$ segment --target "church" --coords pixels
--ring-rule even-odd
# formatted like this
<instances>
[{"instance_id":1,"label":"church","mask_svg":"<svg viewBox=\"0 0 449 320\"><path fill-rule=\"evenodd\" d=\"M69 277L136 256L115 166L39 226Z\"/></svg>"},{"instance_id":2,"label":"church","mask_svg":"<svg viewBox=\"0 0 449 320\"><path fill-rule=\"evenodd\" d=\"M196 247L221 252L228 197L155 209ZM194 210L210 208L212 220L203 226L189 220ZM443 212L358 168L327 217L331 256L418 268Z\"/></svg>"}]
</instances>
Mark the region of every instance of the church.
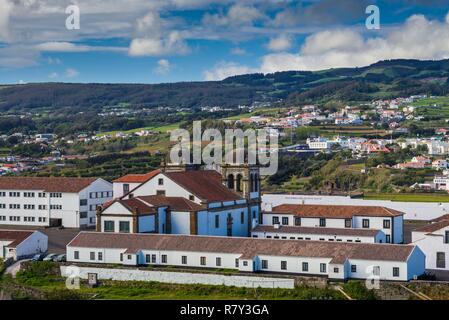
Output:
<instances>
[{"instance_id":1,"label":"church","mask_svg":"<svg viewBox=\"0 0 449 320\"><path fill-rule=\"evenodd\" d=\"M127 175L113 181L114 200L107 202L97 212L97 231L104 232L173 234L249 237L252 229L261 222L260 172L258 165L225 165L211 169L205 169L197 166L181 165L164 165L159 169L143 174L137 174Z\"/></svg>"}]
</instances>

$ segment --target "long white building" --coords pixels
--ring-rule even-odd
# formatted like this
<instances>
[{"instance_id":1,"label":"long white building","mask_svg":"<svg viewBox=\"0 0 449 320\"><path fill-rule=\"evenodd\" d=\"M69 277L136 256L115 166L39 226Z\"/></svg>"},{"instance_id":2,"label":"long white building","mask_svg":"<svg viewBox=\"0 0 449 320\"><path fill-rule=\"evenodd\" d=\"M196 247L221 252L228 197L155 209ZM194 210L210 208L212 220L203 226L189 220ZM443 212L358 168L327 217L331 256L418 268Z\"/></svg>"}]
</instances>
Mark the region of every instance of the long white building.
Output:
<instances>
[{"instance_id":1,"label":"long white building","mask_svg":"<svg viewBox=\"0 0 449 320\"><path fill-rule=\"evenodd\" d=\"M449 215L445 215L438 219L433 220L430 224L412 231L412 243L420 248L426 254L426 269L435 270L449 270Z\"/></svg>"},{"instance_id":2,"label":"long white building","mask_svg":"<svg viewBox=\"0 0 449 320\"><path fill-rule=\"evenodd\" d=\"M321 276L342 280L350 278L407 281L425 273L425 256L417 246L405 245L354 243L261 239L234 237L218 237L175 235L81 232L67 245L67 261L75 263L106 264L119 264L127 266L148 265L164 265L203 268L220 268L231 269L247 272L269 272Z\"/></svg>"},{"instance_id":3,"label":"long white building","mask_svg":"<svg viewBox=\"0 0 449 320\"><path fill-rule=\"evenodd\" d=\"M112 184L102 179L96 178L41 177L25 177L9 176L0 178L0 225L47 226L59 225L70 228L78 228L96 225L96 208L112 198Z\"/></svg>"},{"instance_id":4,"label":"long white building","mask_svg":"<svg viewBox=\"0 0 449 320\"><path fill-rule=\"evenodd\" d=\"M274 225L293 226L348 229L370 229L381 230L385 235L385 243L403 243L403 213L399 211L383 207L363 206L325 205L307 205L283 204L272 208L262 213L262 225Z\"/></svg>"}]
</instances>

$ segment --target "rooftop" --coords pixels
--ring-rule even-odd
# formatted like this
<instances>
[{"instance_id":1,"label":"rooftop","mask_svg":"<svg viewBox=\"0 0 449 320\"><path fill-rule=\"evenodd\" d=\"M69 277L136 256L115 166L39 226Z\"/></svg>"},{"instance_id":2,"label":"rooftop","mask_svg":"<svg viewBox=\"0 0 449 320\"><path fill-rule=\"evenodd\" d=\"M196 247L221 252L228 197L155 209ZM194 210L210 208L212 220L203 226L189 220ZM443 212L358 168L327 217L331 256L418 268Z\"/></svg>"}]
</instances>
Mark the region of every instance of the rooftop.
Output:
<instances>
[{"instance_id":1,"label":"rooftop","mask_svg":"<svg viewBox=\"0 0 449 320\"><path fill-rule=\"evenodd\" d=\"M142 250L154 250L221 253L237 254L243 258L250 259L258 255L288 256L303 257L313 257L330 258L331 262L342 263L348 258L354 259L371 260L396 261L405 262L415 247L410 245L376 244L335 242L288 240L256 239L252 238L230 237L194 236L182 235L106 233L82 231L66 247L101 248L122 249L129 253L136 253Z\"/></svg>"},{"instance_id":2,"label":"rooftop","mask_svg":"<svg viewBox=\"0 0 449 320\"><path fill-rule=\"evenodd\" d=\"M36 231L15 230L0 230L0 241L11 241L13 242L8 245L8 247L15 247L21 243L35 232Z\"/></svg>"},{"instance_id":3,"label":"rooftop","mask_svg":"<svg viewBox=\"0 0 449 320\"><path fill-rule=\"evenodd\" d=\"M279 228L269 225L258 225L251 231L256 232L284 233L293 234L304 234L327 235L350 236L373 237L377 235L381 231L373 229L365 229L343 228L336 228L314 227L292 226L280 226Z\"/></svg>"},{"instance_id":4,"label":"rooftop","mask_svg":"<svg viewBox=\"0 0 449 320\"><path fill-rule=\"evenodd\" d=\"M412 231L414 232L418 232L431 233L439 230L449 226L449 219L447 220L442 220L438 222L432 223L416 229Z\"/></svg>"},{"instance_id":5,"label":"rooftop","mask_svg":"<svg viewBox=\"0 0 449 320\"><path fill-rule=\"evenodd\" d=\"M399 211L384 207L376 206L359 206L329 205L285 204L273 207L271 213L282 214L292 214L299 217L335 218L351 218L355 216L386 217L392 217L404 215L404 213Z\"/></svg>"},{"instance_id":6,"label":"rooftop","mask_svg":"<svg viewBox=\"0 0 449 320\"><path fill-rule=\"evenodd\" d=\"M144 174L129 174L121 177L117 179L113 180L113 182L124 183L143 183L147 181L153 177L161 172L159 169L157 169Z\"/></svg>"},{"instance_id":7,"label":"rooftop","mask_svg":"<svg viewBox=\"0 0 449 320\"><path fill-rule=\"evenodd\" d=\"M83 178L61 177L34 177L12 176L2 176L0 179L0 190L42 190L46 192L60 192L77 193L87 187L98 178Z\"/></svg>"}]
</instances>

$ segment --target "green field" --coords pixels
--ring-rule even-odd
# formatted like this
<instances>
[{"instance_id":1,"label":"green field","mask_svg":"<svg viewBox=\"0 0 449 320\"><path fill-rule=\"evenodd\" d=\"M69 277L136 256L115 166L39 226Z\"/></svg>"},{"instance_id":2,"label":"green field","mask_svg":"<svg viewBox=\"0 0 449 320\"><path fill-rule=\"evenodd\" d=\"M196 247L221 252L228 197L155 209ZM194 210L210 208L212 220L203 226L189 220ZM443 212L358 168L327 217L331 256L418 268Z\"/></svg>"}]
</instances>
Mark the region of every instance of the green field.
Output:
<instances>
[{"instance_id":1,"label":"green field","mask_svg":"<svg viewBox=\"0 0 449 320\"><path fill-rule=\"evenodd\" d=\"M154 126L137 128L125 131L119 130L99 133L95 136L113 135L118 133L121 132L125 134L132 134L139 131L143 130L147 130L158 131L162 133L165 133L179 128L180 123L175 123L166 125L158 126Z\"/></svg>"},{"instance_id":2,"label":"green field","mask_svg":"<svg viewBox=\"0 0 449 320\"><path fill-rule=\"evenodd\" d=\"M421 107L417 109L417 113L420 115L428 116L449 117L449 96L443 96L441 97L437 97L421 99L411 104L416 107Z\"/></svg>"},{"instance_id":3,"label":"green field","mask_svg":"<svg viewBox=\"0 0 449 320\"><path fill-rule=\"evenodd\" d=\"M437 194L439 195L431 194L405 194L407 193L402 194L398 194L390 193L392 194L372 193L365 193L364 198L366 200L389 200L393 201L414 202L449 202L449 195Z\"/></svg>"}]
</instances>

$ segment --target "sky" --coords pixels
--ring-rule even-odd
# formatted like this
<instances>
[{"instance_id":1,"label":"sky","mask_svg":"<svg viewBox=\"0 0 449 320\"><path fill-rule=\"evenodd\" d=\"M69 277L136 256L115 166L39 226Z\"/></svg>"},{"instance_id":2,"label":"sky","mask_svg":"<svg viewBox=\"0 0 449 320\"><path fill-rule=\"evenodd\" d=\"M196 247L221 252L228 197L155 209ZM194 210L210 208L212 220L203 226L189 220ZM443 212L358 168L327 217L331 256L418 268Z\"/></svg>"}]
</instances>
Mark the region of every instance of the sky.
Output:
<instances>
[{"instance_id":1,"label":"sky","mask_svg":"<svg viewBox=\"0 0 449 320\"><path fill-rule=\"evenodd\" d=\"M159 83L187 81L221 80L229 76L250 73L268 73L290 70L319 70L328 68L365 66L381 60L402 58L419 59L449 59L449 0L222 0L33 0L0 0L0 84L13 84L43 82L127 83ZM365 22L371 13L365 11L370 4L379 7L380 29L368 29ZM79 29L75 16L79 10Z\"/></svg>"}]
</instances>

